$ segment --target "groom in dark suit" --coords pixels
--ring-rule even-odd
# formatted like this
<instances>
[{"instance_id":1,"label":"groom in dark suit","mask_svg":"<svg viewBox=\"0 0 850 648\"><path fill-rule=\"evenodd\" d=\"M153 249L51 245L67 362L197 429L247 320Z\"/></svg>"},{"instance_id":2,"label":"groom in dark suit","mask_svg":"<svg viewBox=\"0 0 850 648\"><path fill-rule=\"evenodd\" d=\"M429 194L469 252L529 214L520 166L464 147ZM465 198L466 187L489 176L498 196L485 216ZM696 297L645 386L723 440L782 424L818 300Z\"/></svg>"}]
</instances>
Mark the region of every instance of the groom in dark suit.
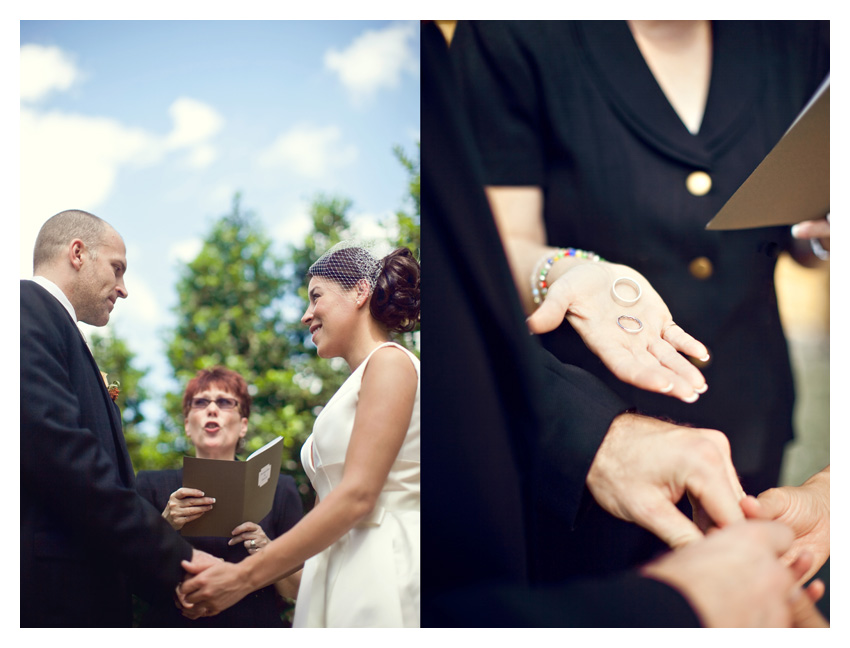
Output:
<instances>
[{"instance_id":1,"label":"groom in dark suit","mask_svg":"<svg viewBox=\"0 0 850 648\"><path fill-rule=\"evenodd\" d=\"M193 556L193 550L134 489L134 473L124 441L120 413L76 323L82 321L99 327L106 324L117 299L128 297L123 278L126 269L125 246L119 234L104 221L86 212L71 210L55 215L44 224L37 238L34 254L34 280L21 280L20 370L21 410L21 627L82 627L131 626L132 616L131 591L151 600L171 596L184 574L179 562Z\"/></svg>"}]
</instances>

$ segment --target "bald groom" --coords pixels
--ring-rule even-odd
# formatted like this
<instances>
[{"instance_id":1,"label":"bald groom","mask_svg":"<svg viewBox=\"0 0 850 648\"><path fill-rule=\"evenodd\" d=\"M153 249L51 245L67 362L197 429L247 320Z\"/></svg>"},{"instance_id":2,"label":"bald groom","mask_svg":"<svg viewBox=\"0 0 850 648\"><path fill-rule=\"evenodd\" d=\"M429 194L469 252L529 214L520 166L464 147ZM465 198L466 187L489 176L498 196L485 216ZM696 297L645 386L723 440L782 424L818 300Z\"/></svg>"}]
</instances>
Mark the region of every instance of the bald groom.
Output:
<instances>
[{"instance_id":1,"label":"bald groom","mask_svg":"<svg viewBox=\"0 0 850 648\"><path fill-rule=\"evenodd\" d=\"M193 548L169 527L154 508L135 493L133 468L124 442L120 411L108 394L104 381L76 322L105 326L117 301L129 296L123 280L127 267L125 245L119 233L102 219L83 211L67 210L52 217L42 226L34 248L34 279L21 281L20 369L21 411L21 627L91 627L130 626L132 622L132 591L149 600L171 597L184 574L179 562L193 558Z\"/></svg>"}]
</instances>

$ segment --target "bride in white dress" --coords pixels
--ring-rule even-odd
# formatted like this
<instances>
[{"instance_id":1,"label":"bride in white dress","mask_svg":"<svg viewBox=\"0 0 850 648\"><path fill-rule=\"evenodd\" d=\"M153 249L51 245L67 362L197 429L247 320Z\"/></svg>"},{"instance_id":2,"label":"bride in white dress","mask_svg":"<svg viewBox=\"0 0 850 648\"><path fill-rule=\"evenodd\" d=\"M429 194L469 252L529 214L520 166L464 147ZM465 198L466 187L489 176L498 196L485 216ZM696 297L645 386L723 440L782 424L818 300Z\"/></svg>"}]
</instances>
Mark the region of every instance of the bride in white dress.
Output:
<instances>
[{"instance_id":1,"label":"bride in white dress","mask_svg":"<svg viewBox=\"0 0 850 648\"><path fill-rule=\"evenodd\" d=\"M389 338L392 331L410 331L419 319L419 265L408 250L402 247L378 261L364 248L343 243L330 249L310 268L309 305L301 321L308 327L320 358L343 357L353 372L316 419L313 432L302 449L302 463L320 499L315 508L289 531L239 563L221 563L207 569L184 562L186 570L197 575L183 583L178 593L187 617L213 615L260 588L304 566L295 612L295 627L419 627L419 555L420 499L419 404L420 400L419 359Z\"/></svg>"}]
</instances>

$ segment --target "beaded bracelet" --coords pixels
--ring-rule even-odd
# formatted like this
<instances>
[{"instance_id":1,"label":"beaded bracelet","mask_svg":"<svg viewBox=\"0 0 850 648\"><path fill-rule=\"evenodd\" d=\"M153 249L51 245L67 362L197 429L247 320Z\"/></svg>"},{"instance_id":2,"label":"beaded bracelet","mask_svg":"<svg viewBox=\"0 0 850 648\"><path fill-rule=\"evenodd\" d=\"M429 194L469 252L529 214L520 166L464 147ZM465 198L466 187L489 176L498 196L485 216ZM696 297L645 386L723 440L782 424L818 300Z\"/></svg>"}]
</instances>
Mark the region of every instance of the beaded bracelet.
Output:
<instances>
[{"instance_id":1,"label":"beaded bracelet","mask_svg":"<svg viewBox=\"0 0 850 648\"><path fill-rule=\"evenodd\" d=\"M548 291L549 285L546 280L550 269L557 261L570 256L587 259L593 261L605 261L600 256L592 252L582 250L573 248L561 248L553 254L548 254L541 259L536 266L531 278L532 297L535 304L540 304L545 297Z\"/></svg>"}]
</instances>

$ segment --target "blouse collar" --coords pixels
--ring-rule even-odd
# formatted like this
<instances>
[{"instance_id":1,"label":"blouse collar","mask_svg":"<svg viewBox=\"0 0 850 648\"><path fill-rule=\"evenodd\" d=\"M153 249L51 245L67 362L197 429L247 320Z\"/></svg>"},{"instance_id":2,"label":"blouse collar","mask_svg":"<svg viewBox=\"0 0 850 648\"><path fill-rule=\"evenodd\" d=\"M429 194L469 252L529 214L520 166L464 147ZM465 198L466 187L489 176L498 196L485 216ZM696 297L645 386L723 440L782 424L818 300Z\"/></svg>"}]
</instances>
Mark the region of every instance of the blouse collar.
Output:
<instances>
[{"instance_id":1,"label":"blouse collar","mask_svg":"<svg viewBox=\"0 0 850 648\"><path fill-rule=\"evenodd\" d=\"M575 24L577 41L602 94L638 137L663 153L693 166L710 169L713 158L733 143L753 114L753 105L760 91L763 76L759 66L762 36L759 26L753 22L712 22L712 66L710 86L701 128L697 134L690 133L670 104L645 61L625 21L580 21Z\"/></svg>"}]
</instances>

